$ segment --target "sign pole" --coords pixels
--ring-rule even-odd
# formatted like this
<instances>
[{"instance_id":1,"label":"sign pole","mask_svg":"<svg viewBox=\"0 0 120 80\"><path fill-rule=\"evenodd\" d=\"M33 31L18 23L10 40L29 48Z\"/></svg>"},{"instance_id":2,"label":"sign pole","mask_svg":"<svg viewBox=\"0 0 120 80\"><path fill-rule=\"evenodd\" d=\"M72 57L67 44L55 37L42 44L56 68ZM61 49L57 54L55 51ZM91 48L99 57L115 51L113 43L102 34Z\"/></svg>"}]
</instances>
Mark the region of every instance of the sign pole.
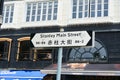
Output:
<instances>
[{"instance_id":1,"label":"sign pole","mask_svg":"<svg viewBox=\"0 0 120 80\"><path fill-rule=\"evenodd\" d=\"M57 75L56 80L61 80L61 73L62 61L62 54L63 48L61 48L63 47L59 48L58 53L58 61L57 65L58 63L57 71Z\"/></svg>"},{"instance_id":2,"label":"sign pole","mask_svg":"<svg viewBox=\"0 0 120 80\"><path fill-rule=\"evenodd\" d=\"M58 51L58 56L57 69L57 75L56 80L61 80L61 72L62 62L62 58L63 48L61 46ZM62 28L60 28L60 32L63 32L65 30Z\"/></svg>"},{"instance_id":3,"label":"sign pole","mask_svg":"<svg viewBox=\"0 0 120 80\"><path fill-rule=\"evenodd\" d=\"M72 47L77 46L85 46L92 45L92 33L89 32L89 33L86 31L78 31L68 32L64 32L64 30L61 26L60 31L61 32L47 33L37 33L33 35L30 36L32 36L31 41L33 46L36 47L57 47L59 48L58 53L58 58L57 67L57 71L56 80L61 80L61 75L62 59L63 47L67 47L74 46Z\"/></svg>"}]
</instances>

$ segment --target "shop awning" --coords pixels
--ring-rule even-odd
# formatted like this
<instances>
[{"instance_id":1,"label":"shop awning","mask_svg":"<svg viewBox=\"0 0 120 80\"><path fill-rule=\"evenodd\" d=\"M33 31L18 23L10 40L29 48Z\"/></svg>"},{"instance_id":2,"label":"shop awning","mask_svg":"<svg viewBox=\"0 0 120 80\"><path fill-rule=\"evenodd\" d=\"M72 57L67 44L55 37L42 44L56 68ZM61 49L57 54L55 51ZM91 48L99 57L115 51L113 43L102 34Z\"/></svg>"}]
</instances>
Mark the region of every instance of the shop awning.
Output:
<instances>
[{"instance_id":1,"label":"shop awning","mask_svg":"<svg viewBox=\"0 0 120 80\"><path fill-rule=\"evenodd\" d=\"M34 70L10 70L12 71L5 70L1 70L0 73L0 79L5 80L15 80L13 79L18 80L29 80L27 79L32 80L39 80L43 79L43 77L47 74L43 74L38 70L32 71Z\"/></svg>"},{"instance_id":2,"label":"shop awning","mask_svg":"<svg viewBox=\"0 0 120 80\"><path fill-rule=\"evenodd\" d=\"M62 69L61 74L70 75L90 75L95 76L93 75L97 76L95 75L100 76L120 76L120 64L95 64L81 63L65 63L67 64L62 64ZM50 65L51 66L45 68L41 70L42 73L49 74L56 74L57 72L57 64L54 64Z\"/></svg>"}]
</instances>

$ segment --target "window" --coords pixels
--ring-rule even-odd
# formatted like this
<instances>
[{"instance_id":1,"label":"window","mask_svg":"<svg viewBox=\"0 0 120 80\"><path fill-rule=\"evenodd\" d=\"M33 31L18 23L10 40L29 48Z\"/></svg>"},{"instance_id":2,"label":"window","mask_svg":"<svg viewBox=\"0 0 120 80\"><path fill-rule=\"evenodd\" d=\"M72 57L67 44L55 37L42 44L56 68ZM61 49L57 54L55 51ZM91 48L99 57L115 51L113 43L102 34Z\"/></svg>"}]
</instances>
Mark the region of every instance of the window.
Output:
<instances>
[{"instance_id":1,"label":"window","mask_svg":"<svg viewBox=\"0 0 120 80\"><path fill-rule=\"evenodd\" d=\"M34 49L34 61L49 60L53 59L52 58L52 52L53 50L52 49L48 49L42 48L44 49Z\"/></svg>"},{"instance_id":2,"label":"window","mask_svg":"<svg viewBox=\"0 0 120 80\"><path fill-rule=\"evenodd\" d=\"M14 6L15 5L11 4L9 5L5 5L3 11L3 23L12 23L13 22L13 18Z\"/></svg>"},{"instance_id":3,"label":"window","mask_svg":"<svg viewBox=\"0 0 120 80\"><path fill-rule=\"evenodd\" d=\"M72 10L73 14L73 18L76 18L77 10L77 0L74 0L73 3L73 12Z\"/></svg>"},{"instance_id":4,"label":"window","mask_svg":"<svg viewBox=\"0 0 120 80\"><path fill-rule=\"evenodd\" d=\"M92 17L90 18L95 17L103 17L108 16L108 0L71 0L73 1L72 8L72 16L73 20L75 18L81 18Z\"/></svg>"},{"instance_id":5,"label":"window","mask_svg":"<svg viewBox=\"0 0 120 80\"><path fill-rule=\"evenodd\" d=\"M0 38L0 61L6 60L4 61L9 61L10 54L11 42L12 40L8 38Z\"/></svg>"},{"instance_id":6,"label":"window","mask_svg":"<svg viewBox=\"0 0 120 80\"><path fill-rule=\"evenodd\" d=\"M32 53L30 51L30 37L25 37L18 39L18 46L17 57L17 61L25 61L32 60Z\"/></svg>"},{"instance_id":7,"label":"window","mask_svg":"<svg viewBox=\"0 0 120 80\"><path fill-rule=\"evenodd\" d=\"M108 0L104 0L104 16L108 16Z\"/></svg>"},{"instance_id":8,"label":"window","mask_svg":"<svg viewBox=\"0 0 120 80\"><path fill-rule=\"evenodd\" d=\"M96 5L95 4L95 0L90 0L90 17L95 17L95 11Z\"/></svg>"},{"instance_id":9,"label":"window","mask_svg":"<svg viewBox=\"0 0 120 80\"><path fill-rule=\"evenodd\" d=\"M101 17L102 15L102 0L98 0L97 3L97 17Z\"/></svg>"},{"instance_id":10,"label":"window","mask_svg":"<svg viewBox=\"0 0 120 80\"><path fill-rule=\"evenodd\" d=\"M58 1L50 1L48 2L44 1L42 2L37 2L27 3L27 9L26 18L26 22L43 21L50 20L57 20L58 5Z\"/></svg>"},{"instance_id":11,"label":"window","mask_svg":"<svg viewBox=\"0 0 120 80\"><path fill-rule=\"evenodd\" d=\"M52 58L52 53L53 49L47 49L41 48L43 49L39 48L41 49L35 48L31 48L30 45L30 37L21 37L23 38L19 38L18 41L18 45L17 58L16 57L17 61L28 61L33 60L34 61L47 60L51 60Z\"/></svg>"},{"instance_id":12,"label":"window","mask_svg":"<svg viewBox=\"0 0 120 80\"><path fill-rule=\"evenodd\" d=\"M97 62L102 63L107 62L107 53L105 47L104 48L103 44L99 43L101 42L95 41L95 47L93 48L89 47L91 48L87 47L89 48L82 48L84 47L78 48L73 48L70 53L69 56L69 61L72 62L93 62L93 63Z\"/></svg>"}]
</instances>

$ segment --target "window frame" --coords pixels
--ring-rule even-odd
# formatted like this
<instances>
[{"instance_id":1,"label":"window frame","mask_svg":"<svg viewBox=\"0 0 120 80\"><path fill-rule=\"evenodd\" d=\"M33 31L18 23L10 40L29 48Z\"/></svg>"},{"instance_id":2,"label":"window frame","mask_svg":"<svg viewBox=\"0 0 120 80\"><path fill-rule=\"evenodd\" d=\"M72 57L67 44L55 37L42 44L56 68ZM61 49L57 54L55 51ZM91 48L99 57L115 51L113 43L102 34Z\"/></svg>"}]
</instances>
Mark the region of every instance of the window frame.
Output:
<instances>
[{"instance_id":1,"label":"window frame","mask_svg":"<svg viewBox=\"0 0 120 80\"><path fill-rule=\"evenodd\" d=\"M8 45L8 50L6 51L9 51L5 54L7 54L7 58L6 56L7 59L6 59L9 63L10 59L10 53L11 49L12 39L8 38L0 38L0 42L9 42Z\"/></svg>"},{"instance_id":2,"label":"window frame","mask_svg":"<svg viewBox=\"0 0 120 80\"><path fill-rule=\"evenodd\" d=\"M46 48L35 48L33 49L34 53L33 51L34 55L33 61L41 61L52 60L53 55L52 57L53 52L53 49L49 48L50 49ZM39 58L39 55L43 55L43 58ZM46 55L46 56L45 57L45 55Z\"/></svg>"},{"instance_id":3,"label":"window frame","mask_svg":"<svg viewBox=\"0 0 120 80\"><path fill-rule=\"evenodd\" d=\"M16 57L16 61L28 61L32 60L32 55L31 51L28 52L31 52L27 54L29 54L29 58L28 58L25 60L26 59L20 60L20 57L19 57L21 53L20 52L21 42L24 41L30 41L30 37L22 37L18 39L17 38L18 43L18 47ZM24 55L25 55L25 54L24 53Z\"/></svg>"},{"instance_id":4,"label":"window frame","mask_svg":"<svg viewBox=\"0 0 120 80\"><path fill-rule=\"evenodd\" d=\"M107 63L108 61L108 56L107 51L104 45L101 41L97 40L95 42L95 46L91 48L92 47L84 47L76 48L72 48L68 54L68 61L69 63L74 62L79 62L94 63ZM89 55L90 55L92 56L87 56ZM86 56L84 56L85 54Z\"/></svg>"},{"instance_id":5,"label":"window frame","mask_svg":"<svg viewBox=\"0 0 120 80\"><path fill-rule=\"evenodd\" d=\"M56 20L57 20L58 9L58 0L54 0L56 1L44 1L34 2L30 2L26 3L26 19L25 17L26 20L24 21L29 22L45 21ZM33 5L34 3L36 7L35 8L35 15L34 16L32 15L33 9ZM51 7L52 12L51 10L51 13L48 12ZM30 5L30 9L28 9L28 5ZM28 16L28 11L30 11L30 13ZM51 17L49 20L49 16L51 15ZM32 20L32 17L34 17L34 20ZM49 5L52 4L52 6ZM56 9L57 11L55 11ZM39 11L41 12L38 12Z\"/></svg>"},{"instance_id":6,"label":"window frame","mask_svg":"<svg viewBox=\"0 0 120 80\"><path fill-rule=\"evenodd\" d=\"M12 23L13 22L14 10L14 4L6 4L5 6L4 4L3 13L3 23ZM8 8L8 9L7 10L7 8Z\"/></svg>"},{"instance_id":7,"label":"window frame","mask_svg":"<svg viewBox=\"0 0 120 80\"><path fill-rule=\"evenodd\" d=\"M16 61L31 61L32 60L32 61L43 61L43 60L52 60L52 53L53 53L53 49L50 48L50 49L47 48L30 48L30 50L29 50L30 53L29 53L29 59L26 59L26 60L20 60L19 56L20 56L20 46L21 46L21 43L22 41L30 41L30 37L21 37L21 38L17 39L18 42L18 49L17 49ZM49 58L41 59L41 58L37 57L39 54L46 54L47 56L45 56ZM38 49L41 53L38 53ZM47 52L47 53L44 53L44 52ZM49 52L48 50L50 50ZM47 50L45 51L45 50ZM44 51L42 52L42 51ZM40 50L41 50L41 51Z\"/></svg>"},{"instance_id":8,"label":"window frame","mask_svg":"<svg viewBox=\"0 0 120 80\"><path fill-rule=\"evenodd\" d=\"M72 15L71 18L74 19L89 18L105 17L109 16L108 12L109 10L109 0L107 0L105 3L105 0L101 0L101 2L100 4L100 0L86 0L82 0L83 2L81 3L83 3L82 7L83 5L83 9L81 12L79 8L81 7L78 7L82 5L80 4L79 4L81 0L74 0L72 0L72 6L71 10L72 8L71 12L72 11ZM99 5L101 5L101 9L99 11L98 6ZM76 1L77 2L75 6L74 4L74 1ZM80 11L82 15L80 17ZM95 2L93 3L92 1L93 1ZM107 5L106 6L106 7L103 6ZM73 8L76 7L76 9ZM93 8L94 5L94 10ZM77 10L75 11L72 10Z\"/></svg>"}]
</instances>

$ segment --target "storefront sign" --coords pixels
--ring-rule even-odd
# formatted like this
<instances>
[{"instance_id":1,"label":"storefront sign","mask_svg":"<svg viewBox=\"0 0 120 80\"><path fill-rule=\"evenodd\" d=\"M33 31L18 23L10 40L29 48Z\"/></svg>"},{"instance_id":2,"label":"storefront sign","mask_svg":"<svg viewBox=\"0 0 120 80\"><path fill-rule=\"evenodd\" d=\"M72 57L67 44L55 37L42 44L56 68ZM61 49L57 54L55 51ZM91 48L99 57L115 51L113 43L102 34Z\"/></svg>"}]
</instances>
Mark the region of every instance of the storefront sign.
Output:
<instances>
[{"instance_id":1,"label":"storefront sign","mask_svg":"<svg viewBox=\"0 0 120 80\"><path fill-rule=\"evenodd\" d=\"M45 75L46 77L46 74L42 74L41 71L37 70L24 70L26 71L22 70L10 70L12 71L6 70L1 70L0 73L0 80L42 80Z\"/></svg>"},{"instance_id":2,"label":"storefront sign","mask_svg":"<svg viewBox=\"0 0 120 80\"><path fill-rule=\"evenodd\" d=\"M73 32L62 32L48 33L37 33L32 37L31 42L32 42L34 47L64 47L79 46L87 46L88 43L91 39L91 37L87 31L75 31Z\"/></svg>"}]
</instances>

